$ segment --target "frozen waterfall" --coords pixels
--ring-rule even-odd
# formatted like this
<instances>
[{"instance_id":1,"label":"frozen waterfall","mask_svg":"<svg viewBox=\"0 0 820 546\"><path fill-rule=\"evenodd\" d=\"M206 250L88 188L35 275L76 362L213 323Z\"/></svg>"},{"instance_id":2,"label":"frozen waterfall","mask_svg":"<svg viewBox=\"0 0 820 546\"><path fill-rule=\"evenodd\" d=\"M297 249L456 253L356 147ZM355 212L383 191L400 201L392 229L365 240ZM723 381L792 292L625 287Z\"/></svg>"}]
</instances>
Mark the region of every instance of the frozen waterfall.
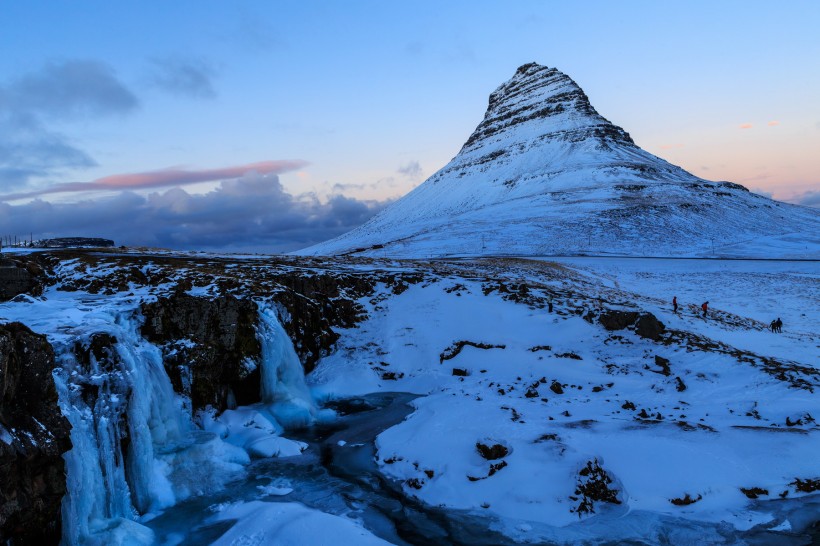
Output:
<instances>
[{"instance_id":1,"label":"frozen waterfall","mask_svg":"<svg viewBox=\"0 0 820 546\"><path fill-rule=\"evenodd\" d=\"M194 424L164 369L161 350L139 335L140 318L132 312L111 313L108 317L95 317L93 329L82 329L80 334L67 336L55 346L60 366L54 373L62 410L71 423L73 448L65 454L68 491L63 502L63 544L152 544L153 532L138 521L191 496L207 494L221 488L227 480L238 475L253 456L281 456L299 454L306 445L279 436L285 429L309 426L320 415L305 384L302 367L291 342L271 307L260 306L257 334L262 346L261 403L216 414L213 410ZM111 345L101 359L90 348L95 336L108 334ZM88 358L78 358L77 346L83 346Z\"/></svg>"}]
</instances>

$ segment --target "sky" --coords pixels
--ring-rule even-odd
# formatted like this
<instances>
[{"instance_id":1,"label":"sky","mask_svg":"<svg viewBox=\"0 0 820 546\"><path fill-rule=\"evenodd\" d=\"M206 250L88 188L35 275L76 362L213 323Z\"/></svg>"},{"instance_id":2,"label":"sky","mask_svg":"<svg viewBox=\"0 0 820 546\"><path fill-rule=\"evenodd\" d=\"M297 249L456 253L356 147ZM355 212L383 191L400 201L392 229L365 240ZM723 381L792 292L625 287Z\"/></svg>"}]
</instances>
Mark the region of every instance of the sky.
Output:
<instances>
[{"instance_id":1,"label":"sky","mask_svg":"<svg viewBox=\"0 0 820 546\"><path fill-rule=\"evenodd\" d=\"M564 71L583 88L599 113L628 132L639 146L703 178L736 182L776 199L820 207L820 2L691 1L361 1L78 1L0 2L0 235L44 237L80 235L110 237L120 244L181 248L282 252L304 247L352 229L432 175L454 156L483 117L489 94L525 63L536 62Z\"/></svg>"}]
</instances>

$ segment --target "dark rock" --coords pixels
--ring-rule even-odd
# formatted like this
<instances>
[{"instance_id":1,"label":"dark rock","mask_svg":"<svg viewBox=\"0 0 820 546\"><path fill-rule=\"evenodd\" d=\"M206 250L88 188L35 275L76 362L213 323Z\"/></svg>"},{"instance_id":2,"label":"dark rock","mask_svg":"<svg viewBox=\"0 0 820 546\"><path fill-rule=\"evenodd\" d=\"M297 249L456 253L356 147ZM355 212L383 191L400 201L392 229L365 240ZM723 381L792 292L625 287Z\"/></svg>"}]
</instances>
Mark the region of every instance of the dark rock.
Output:
<instances>
[{"instance_id":1,"label":"dark rock","mask_svg":"<svg viewBox=\"0 0 820 546\"><path fill-rule=\"evenodd\" d=\"M750 499L756 499L760 496L769 496L769 491L765 489L758 487L753 487L751 488L740 488L740 491Z\"/></svg>"},{"instance_id":2,"label":"dark rock","mask_svg":"<svg viewBox=\"0 0 820 546\"><path fill-rule=\"evenodd\" d=\"M552 351L551 346L545 345L537 345L539 346L535 346L528 349L530 352L547 351Z\"/></svg>"},{"instance_id":3,"label":"dark rock","mask_svg":"<svg viewBox=\"0 0 820 546\"><path fill-rule=\"evenodd\" d=\"M38 284L34 276L24 265L13 260L4 260L0 265L0 301L5 301L11 299L20 294L26 293L30 293L36 288Z\"/></svg>"},{"instance_id":4,"label":"dark rock","mask_svg":"<svg viewBox=\"0 0 820 546\"><path fill-rule=\"evenodd\" d=\"M638 313L630 311L608 310L598 315L599 322L609 331L622 330L634 324L638 318Z\"/></svg>"},{"instance_id":5,"label":"dark rock","mask_svg":"<svg viewBox=\"0 0 820 546\"><path fill-rule=\"evenodd\" d=\"M464 347L469 346L480 349L505 349L506 345L489 344L478 342L474 342L465 340L461 340L454 343L445 349L440 355L440 363L455 358L462 351Z\"/></svg>"},{"instance_id":6,"label":"dark rock","mask_svg":"<svg viewBox=\"0 0 820 546\"><path fill-rule=\"evenodd\" d=\"M65 464L62 455L71 448L70 424L61 413L52 373L55 364L53 350L45 337L34 333L22 324L11 323L0 326L0 434L3 438L0 442L0 542L14 544L58 544L61 534L61 502L66 490Z\"/></svg>"},{"instance_id":7,"label":"dark rock","mask_svg":"<svg viewBox=\"0 0 820 546\"><path fill-rule=\"evenodd\" d=\"M575 353L571 352L568 352L564 353L556 353L555 356L561 358L566 358L576 360L583 360L582 357Z\"/></svg>"},{"instance_id":8,"label":"dark rock","mask_svg":"<svg viewBox=\"0 0 820 546\"><path fill-rule=\"evenodd\" d=\"M452 371L452 375L455 376L460 376L464 377L469 375L467 370L466 369L458 368L453 368Z\"/></svg>"},{"instance_id":9,"label":"dark rock","mask_svg":"<svg viewBox=\"0 0 820 546\"><path fill-rule=\"evenodd\" d=\"M503 460L498 463L492 464L491 463L488 473L488 477L493 475L508 465L509 464L505 461Z\"/></svg>"},{"instance_id":10,"label":"dark rock","mask_svg":"<svg viewBox=\"0 0 820 546\"><path fill-rule=\"evenodd\" d=\"M500 459L508 455L509 449L505 446L498 443L494 443L489 445L481 442L476 442L476 448L479 453L484 459L491 460Z\"/></svg>"},{"instance_id":11,"label":"dark rock","mask_svg":"<svg viewBox=\"0 0 820 546\"><path fill-rule=\"evenodd\" d=\"M638 318L635 327L635 332L641 337L658 341L665 330L664 324L657 319L652 313L642 313Z\"/></svg>"},{"instance_id":12,"label":"dark rock","mask_svg":"<svg viewBox=\"0 0 820 546\"><path fill-rule=\"evenodd\" d=\"M550 390L556 394L563 394L564 392L561 384L557 381L553 381L550 386Z\"/></svg>"},{"instance_id":13,"label":"dark rock","mask_svg":"<svg viewBox=\"0 0 820 546\"><path fill-rule=\"evenodd\" d=\"M816 491L820 491L820 478L814 479L809 479L801 480L800 478L796 478L795 481L790 483L789 485L793 485L798 492L811 493Z\"/></svg>"},{"instance_id":14,"label":"dark rock","mask_svg":"<svg viewBox=\"0 0 820 546\"><path fill-rule=\"evenodd\" d=\"M676 385L676 389L678 392L682 392L686 390L688 388L687 387L681 378L676 376L675 379Z\"/></svg>"},{"instance_id":15,"label":"dark rock","mask_svg":"<svg viewBox=\"0 0 820 546\"><path fill-rule=\"evenodd\" d=\"M702 495L698 494L697 498L692 498L687 492L684 497L680 498L674 498L669 500L673 505L680 506L684 506L688 505L693 504L701 500L702 500Z\"/></svg>"},{"instance_id":16,"label":"dark rock","mask_svg":"<svg viewBox=\"0 0 820 546\"><path fill-rule=\"evenodd\" d=\"M814 418L808 413L803 413L805 414L794 416L797 418L793 419L787 416L786 419L786 425L790 427L797 426L802 426L807 425L815 422Z\"/></svg>"},{"instance_id":17,"label":"dark rock","mask_svg":"<svg viewBox=\"0 0 820 546\"><path fill-rule=\"evenodd\" d=\"M658 341L665 330L665 326L651 313L639 313L635 311L606 310L599 315L598 320L608 331L621 330L634 326L635 332L641 337Z\"/></svg>"},{"instance_id":18,"label":"dark rock","mask_svg":"<svg viewBox=\"0 0 820 546\"><path fill-rule=\"evenodd\" d=\"M249 300L241 300L228 294L212 299L191 296L182 292L178 292L169 297L141 305L145 321L142 327L142 334L149 341L164 345L164 364L176 392L190 396L194 411L209 405L221 411L228 407L229 392L233 392L237 404L246 405L259 401L260 387L261 346L256 336L255 327L258 316L256 304Z\"/></svg>"},{"instance_id":19,"label":"dark rock","mask_svg":"<svg viewBox=\"0 0 820 546\"><path fill-rule=\"evenodd\" d=\"M610 485L613 481L606 471L601 467L597 459L587 462L586 466L579 471L577 486L574 494L580 496L580 504L570 510L579 514L590 513L594 513L594 502L604 502L614 504L622 504L618 498L619 490L610 488ZM578 500L577 497L572 500Z\"/></svg>"},{"instance_id":20,"label":"dark rock","mask_svg":"<svg viewBox=\"0 0 820 546\"><path fill-rule=\"evenodd\" d=\"M656 373L659 373L667 377L671 375L670 362L669 360L663 357L656 355L655 354L654 359L656 365L662 369L660 371L652 370Z\"/></svg>"}]
</instances>

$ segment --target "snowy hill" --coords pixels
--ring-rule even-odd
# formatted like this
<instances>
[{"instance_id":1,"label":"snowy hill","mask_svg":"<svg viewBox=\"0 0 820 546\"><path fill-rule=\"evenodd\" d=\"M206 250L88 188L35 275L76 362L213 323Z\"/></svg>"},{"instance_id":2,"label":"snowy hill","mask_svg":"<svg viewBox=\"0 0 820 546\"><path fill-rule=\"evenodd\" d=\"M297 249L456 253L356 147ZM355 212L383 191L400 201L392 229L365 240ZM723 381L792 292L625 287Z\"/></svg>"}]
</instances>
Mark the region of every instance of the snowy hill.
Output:
<instances>
[{"instance_id":1,"label":"snowy hill","mask_svg":"<svg viewBox=\"0 0 820 546\"><path fill-rule=\"evenodd\" d=\"M553 255L585 253L631 255L819 258L820 254L820 211L770 200L734 183L706 181L639 148L625 131L596 113L582 89L568 76L555 69L533 63L519 67L514 76L491 94L486 115L454 159L412 192L362 226L335 239L298 252L305 255L330 255L347 254L410 257L457 255Z\"/></svg>"}]
</instances>

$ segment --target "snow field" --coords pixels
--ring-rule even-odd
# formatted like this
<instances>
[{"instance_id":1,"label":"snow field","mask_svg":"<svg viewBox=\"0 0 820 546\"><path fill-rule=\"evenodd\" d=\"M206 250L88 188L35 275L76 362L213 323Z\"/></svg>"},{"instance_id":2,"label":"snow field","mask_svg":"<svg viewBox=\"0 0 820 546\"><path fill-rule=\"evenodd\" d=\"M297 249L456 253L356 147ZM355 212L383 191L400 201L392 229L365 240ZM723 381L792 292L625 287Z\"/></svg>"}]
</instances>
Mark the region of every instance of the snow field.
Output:
<instances>
[{"instance_id":1,"label":"snow field","mask_svg":"<svg viewBox=\"0 0 820 546\"><path fill-rule=\"evenodd\" d=\"M768 490L763 499L800 496L793 484L795 479L817 478L818 429L811 420L790 428L785 420L820 414L820 403L813 392L796 388L728 354L641 339L631 331L606 332L601 325L589 323L566 307L578 304L594 310L598 297L629 294L600 282L548 281L541 286L565 289L573 285L575 297L556 300L556 314L503 299L497 292L484 296L481 282L453 279L417 286L373 305L369 320L343 333L338 352L322 360L308 380L319 398L368 392L374 389L407 391L428 395L414 401L415 412L404 422L383 432L377 440L379 463L384 473L402 483L405 492L431 505L475 511L498 519L505 532L528 539L577 537L589 520L608 520L629 512L645 518L682 518L694 525L729 523L736 530L783 523L771 508L756 508L740 488ZM751 340L767 333L745 331L735 322L708 321L664 311L654 294L665 288L662 284L648 288L654 278L650 262L649 275L623 283L616 268L606 277L648 295L629 295L670 325L763 352L767 348L805 366L815 364L812 332L770 338L772 346ZM594 503L595 515L577 514L579 473L587 462L597 460L610 476L622 505ZM502 461L481 458L475 443L491 441L510 447L502 467L489 476L490 468ZM459 340L506 347L502 349L466 346L453 358L440 362L442 353ZM679 507L670 501L688 496L697 502ZM530 291L538 291L538 274L529 272ZM667 376L655 356L670 360ZM780 301L785 310L800 300ZM554 381L561 385L560 394L551 390ZM520 523L532 530L522 534ZM734 310L741 317L747 309Z\"/></svg>"}]
</instances>

